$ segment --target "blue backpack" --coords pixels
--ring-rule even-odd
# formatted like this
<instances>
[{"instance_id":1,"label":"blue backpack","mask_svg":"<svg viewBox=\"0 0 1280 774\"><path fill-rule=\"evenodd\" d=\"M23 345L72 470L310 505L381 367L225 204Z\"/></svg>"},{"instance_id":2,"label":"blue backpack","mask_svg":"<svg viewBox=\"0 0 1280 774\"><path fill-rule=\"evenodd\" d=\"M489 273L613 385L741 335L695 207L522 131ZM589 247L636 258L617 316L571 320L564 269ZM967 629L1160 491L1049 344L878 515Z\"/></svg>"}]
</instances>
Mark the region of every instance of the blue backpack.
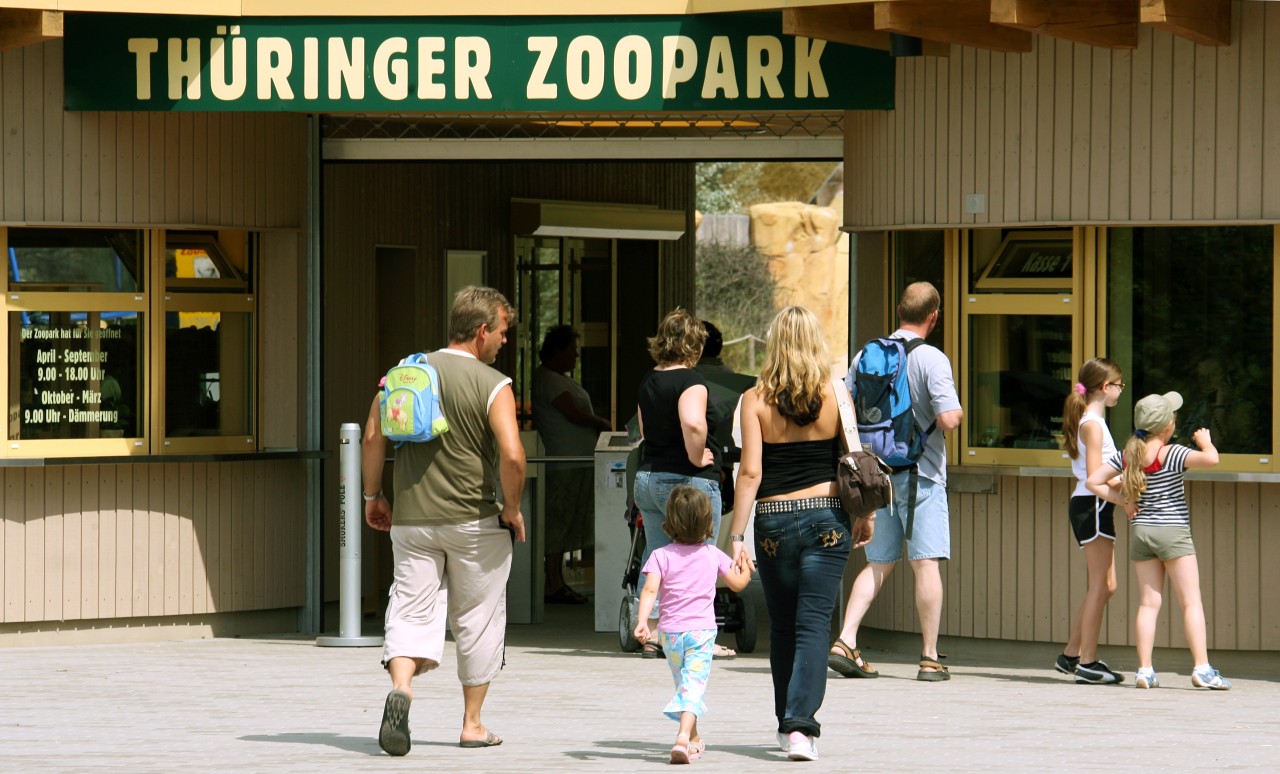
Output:
<instances>
[{"instance_id":1,"label":"blue backpack","mask_svg":"<svg viewBox=\"0 0 1280 774\"><path fill-rule=\"evenodd\" d=\"M907 377L907 358L914 349L925 342L919 337L908 341L891 338L877 338L867 343L862 350L849 386L854 405L861 443L896 471L916 466L935 424L922 431L915 420Z\"/></svg>"},{"instance_id":2,"label":"blue backpack","mask_svg":"<svg viewBox=\"0 0 1280 774\"><path fill-rule=\"evenodd\" d=\"M400 443L430 441L447 431L449 427L442 410L438 371L429 363L426 354L418 353L405 358L387 372L379 398L382 434L389 440Z\"/></svg>"}]
</instances>

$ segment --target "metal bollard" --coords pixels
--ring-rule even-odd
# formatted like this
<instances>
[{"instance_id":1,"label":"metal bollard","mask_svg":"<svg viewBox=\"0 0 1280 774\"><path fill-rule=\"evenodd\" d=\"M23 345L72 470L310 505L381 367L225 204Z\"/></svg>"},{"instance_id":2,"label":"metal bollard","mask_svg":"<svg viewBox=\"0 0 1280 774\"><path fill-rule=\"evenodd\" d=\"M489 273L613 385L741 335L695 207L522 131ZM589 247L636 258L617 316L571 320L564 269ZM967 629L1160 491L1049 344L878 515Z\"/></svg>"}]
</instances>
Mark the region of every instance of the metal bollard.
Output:
<instances>
[{"instance_id":1,"label":"metal bollard","mask_svg":"<svg viewBox=\"0 0 1280 774\"><path fill-rule=\"evenodd\" d=\"M360 425L345 422L340 429L339 521L340 541L340 616L338 636L321 636L316 639L317 646L332 647L363 647L382 646L382 637L361 636L361 563L360 558L363 505L361 481Z\"/></svg>"}]
</instances>

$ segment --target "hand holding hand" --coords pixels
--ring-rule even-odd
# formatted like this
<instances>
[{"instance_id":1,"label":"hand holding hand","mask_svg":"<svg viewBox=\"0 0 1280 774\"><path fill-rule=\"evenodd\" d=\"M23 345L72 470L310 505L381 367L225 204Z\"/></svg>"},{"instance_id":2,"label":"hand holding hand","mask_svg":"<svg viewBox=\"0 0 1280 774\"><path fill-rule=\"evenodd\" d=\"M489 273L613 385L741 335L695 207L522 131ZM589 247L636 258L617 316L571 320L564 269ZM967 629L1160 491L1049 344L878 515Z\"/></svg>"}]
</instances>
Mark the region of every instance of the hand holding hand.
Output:
<instances>
[{"instance_id":1,"label":"hand holding hand","mask_svg":"<svg viewBox=\"0 0 1280 774\"><path fill-rule=\"evenodd\" d=\"M733 559L735 568L740 572L744 572L749 575L754 571L755 567L753 560L746 548L745 542L739 541L733 543Z\"/></svg>"}]
</instances>

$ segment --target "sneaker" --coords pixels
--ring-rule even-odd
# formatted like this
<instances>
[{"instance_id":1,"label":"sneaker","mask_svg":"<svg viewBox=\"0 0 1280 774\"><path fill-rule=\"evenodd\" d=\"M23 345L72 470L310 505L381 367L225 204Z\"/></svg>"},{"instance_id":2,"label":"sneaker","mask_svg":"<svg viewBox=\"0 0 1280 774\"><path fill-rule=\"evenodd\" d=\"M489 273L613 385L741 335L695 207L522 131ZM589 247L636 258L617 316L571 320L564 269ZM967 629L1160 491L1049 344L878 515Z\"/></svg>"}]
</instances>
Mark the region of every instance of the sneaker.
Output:
<instances>
[{"instance_id":1,"label":"sneaker","mask_svg":"<svg viewBox=\"0 0 1280 774\"><path fill-rule=\"evenodd\" d=\"M779 750L783 752L790 752L790 743L788 735L778 731L775 736Z\"/></svg>"},{"instance_id":2,"label":"sneaker","mask_svg":"<svg viewBox=\"0 0 1280 774\"><path fill-rule=\"evenodd\" d=\"M1075 672L1076 682L1080 684L1117 684L1123 681L1123 676L1111 670L1107 664L1099 659L1088 664L1082 663L1077 665Z\"/></svg>"},{"instance_id":3,"label":"sneaker","mask_svg":"<svg viewBox=\"0 0 1280 774\"><path fill-rule=\"evenodd\" d=\"M1135 687L1141 689L1159 688L1159 681L1153 669L1147 669L1139 669L1135 677Z\"/></svg>"},{"instance_id":4,"label":"sneaker","mask_svg":"<svg viewBox=\"0 0 1280 774\"><path fill-rule=\"evenodd\" d=\"M409 709L412 700L408 693L394 689L387 696L379 733L379 746L390 756L405 756L412 746L408 722Z\"/></svg>"},{"instance_id":5,"label":"sneaker","mask_svg":"<svg viewBox=\"0 0 1280 774\"><path fill-rule=\"evenodd\" d=\"M788 740L788 756L790 760L801 761L815 761L819 759L816 743L816 739L801 732L790 732Z\"/></svg>"},{"instance_id":6,"label":"sneaker","mask_svg":"<svg viewBox=\"0 0 1280 774\"><path fill-rule=\"evenodd\" d=\"M1210 666L1203 671L1199 670L1193 671L1192 678L1192 685L1198 688L1207 688L1215 690L1229 690L1231 687L1231 682L1220 675L1219 671Z\"/></svg>"},{"instance_id":7,"label":"sneaker","mask_svg":"<svg viewBox=\"0 0 1280 774\"><path fill-rule=\"evenodd\" d=\"M1075 674L1077 665L1079 664L1079 658L1067 656L1065 653L1060 653L1057 657L1055 667L1056 671L1064 674L1071 675Z\"/></svg>"}]
</instances>

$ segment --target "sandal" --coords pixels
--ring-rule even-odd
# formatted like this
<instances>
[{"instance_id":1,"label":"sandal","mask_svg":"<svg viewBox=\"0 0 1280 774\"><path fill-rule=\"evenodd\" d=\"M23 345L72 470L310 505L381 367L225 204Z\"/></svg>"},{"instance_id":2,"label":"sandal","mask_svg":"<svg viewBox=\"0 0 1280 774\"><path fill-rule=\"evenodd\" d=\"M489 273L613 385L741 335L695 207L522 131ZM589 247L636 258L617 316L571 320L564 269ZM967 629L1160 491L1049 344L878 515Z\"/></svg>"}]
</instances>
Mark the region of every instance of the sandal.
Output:
<instances>
[{"instance_id":1,"label":"sandal","mask_svg":"<svg viewBox=\"0 0 1280 774\"><path fill-rule=\"evenodd\" d=\"M921 681L934 682L946 681L950 679L950 675L948 669L936 660L921 656L918 664L920 668L917 675L917 680ZM934 671L925 671L926 669Z\"/></svg>"},{"instance_id":2,"label":"sandal","mask_svg":"<svg viewBox=\"0 0 1280 774\"><path fill-rule=\"evenodd\" d=\"M653 659L661 657L664 655L661 644L657 641L650 641L642 644L640 654L642 658Z\"/></svg>"},{"instance_id":3,"label":"sandal","mask_svg":"<svg viewBox=\"0 0 1280 774\"><path fill-rule=\"evenodd\" d=\"M692 741L689 746L689 757L691 762L700 759L705 752L706 748L705 741L700 738L696 741Z\"/></svg>"},{"instance_id":4,"label":"sandal","mask_svg":"<svg viewBox=\"0 0 1280 774\"><path fill-rule=\"evenodd\" d=\"M687 764L691 762L690 746L687 734L680 734L677 739L670 752L670 764Z\"/></svg>"},{"instance_id":5,"label":"sandal","mask_svg":"<svg viewBox=\"0 0 1280 774\"><path fill-rule=\"evenodd\" d=\"M713 658L727 660L736 658L737 652L733 649L716 643L713 647Z\"/></svg>"},{"instance_id":6,"label":"sandal","mask_svg":"<svg viewBox=\"0 0 1280 774\"><path fill-rule=\"evenodd\" d=\"M851 649L843 640L837 638L832 647L832 651L838 650L843 651L843 654L833 652L828 655L828 664L829 668L846 678L875 678L879 676L878 671L868 662L861 657L860 649Z\"/></svg>"}]
</instances>

